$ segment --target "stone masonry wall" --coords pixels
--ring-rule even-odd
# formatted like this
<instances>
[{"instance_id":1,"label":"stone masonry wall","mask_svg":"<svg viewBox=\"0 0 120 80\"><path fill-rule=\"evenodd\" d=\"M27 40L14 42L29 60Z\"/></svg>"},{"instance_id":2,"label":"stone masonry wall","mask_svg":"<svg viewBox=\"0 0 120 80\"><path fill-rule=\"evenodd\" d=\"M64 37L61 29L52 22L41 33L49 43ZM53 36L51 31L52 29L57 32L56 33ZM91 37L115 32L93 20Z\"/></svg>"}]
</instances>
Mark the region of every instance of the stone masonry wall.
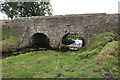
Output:
<instances>
[{"instance_id":1,"label":"stone masonry wall","mask_svg":"<svg viewBox=\"0 0 120 80\"><path fill-rule=\"evenodd\" d=\"M20 35L21 40L19 44L20 47L24 47L29 46L31 38L34 34L38 33L42 33L46 35L49 38L50 42L51 43L49 43L52 48L58 48L62 40L62 37L67 34L70 33L77 33L81 35L84 38L85 42L85 44L86 48L89 44L91 42L87 40L92 37L95 34L116 29L117 29L118 25L118 14L108 14L102 13L100 14L85 14L71 15L67 15L49 16L44 16L46 17L40 16L30 17L22 18L18 18L14 20L10 21L13 23L18 26L16 28L16 33L19 37ZM71 29L71 25L72 26L76 27L73 29Z\"/></svg>"}]
</instances>

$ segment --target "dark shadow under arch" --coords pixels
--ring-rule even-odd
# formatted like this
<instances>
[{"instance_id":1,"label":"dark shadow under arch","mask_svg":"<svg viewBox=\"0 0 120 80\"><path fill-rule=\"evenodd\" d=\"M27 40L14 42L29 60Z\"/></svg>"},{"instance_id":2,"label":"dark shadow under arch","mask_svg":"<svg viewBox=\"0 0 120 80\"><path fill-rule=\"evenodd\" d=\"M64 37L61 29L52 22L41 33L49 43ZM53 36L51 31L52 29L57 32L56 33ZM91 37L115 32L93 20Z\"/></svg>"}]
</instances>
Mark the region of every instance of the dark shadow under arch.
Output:
<instances>
[{"instance_id":1,"label":"dark shadow under arch","mask_svg":"<svg viewBox=\"0 0 120 80\"><path fill-rule=\"evenodd\" d=\"M69 33L67 34L65 34L62 38L62 44L64 44L68 45L74 42L72 41L67 39L69 34L71 34Z\"/></svg>"},{"instance_id":2,"label":"dark shadow under arch","mask_svg":"<svg viewBox=\"0 0 120 80\"><path fill-rule=\"evenodd\" d=\"M35 47L33 48L37 47L38 49L38 47L45 48L50 48L49 43L49 39L45 34L41 33L38 33L34 34L31 38L31 47Z\"/></svg>"}]
</instances>

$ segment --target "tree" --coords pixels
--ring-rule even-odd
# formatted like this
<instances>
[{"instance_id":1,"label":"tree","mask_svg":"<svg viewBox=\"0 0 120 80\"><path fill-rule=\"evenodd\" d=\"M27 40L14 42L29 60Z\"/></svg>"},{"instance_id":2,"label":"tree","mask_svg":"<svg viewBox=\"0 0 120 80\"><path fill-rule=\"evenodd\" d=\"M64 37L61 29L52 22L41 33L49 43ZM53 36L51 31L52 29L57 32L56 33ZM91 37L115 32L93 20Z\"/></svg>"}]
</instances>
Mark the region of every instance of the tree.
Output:
<instances>
[{"instance_id":1,"label":"tree","mask_svg":"<svg viewBox=\"0 0 120 80\"><path fill-rule=\"evenodd\" d=\"M50 2L2 2L1 4L0 2L1 8L1 12L6 14L8 17L9 18L13 19L14 18L20 17L24 17L39 16L52 15L52 8Z\"/></svg>"}]
</instances>

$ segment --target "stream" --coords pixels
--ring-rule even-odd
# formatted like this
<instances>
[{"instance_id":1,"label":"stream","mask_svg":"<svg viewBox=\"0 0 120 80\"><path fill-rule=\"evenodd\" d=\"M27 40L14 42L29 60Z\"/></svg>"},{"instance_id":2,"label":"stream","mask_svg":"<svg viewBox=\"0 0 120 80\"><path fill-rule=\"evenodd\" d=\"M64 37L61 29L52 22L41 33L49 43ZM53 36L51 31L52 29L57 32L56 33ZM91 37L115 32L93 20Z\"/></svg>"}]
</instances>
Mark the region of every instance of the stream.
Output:
<instances>
[{"instance_id":1,"label":"stream","mask_svg":"<svg viewBox=\"0 0 120 80\"><path fill-rule=\"evenodd\" d=\"M72 50L66 49L60 49L62 50L57 49L45 48L25 48L21 49L15 49L17 50L14 49L6 52L2 52L2 59L7 58L5 57L16 56L22 54L23 54L35 51L44 51L51 50L64 53L65 52L70 51Z\"/></svg>"}]
</instances>

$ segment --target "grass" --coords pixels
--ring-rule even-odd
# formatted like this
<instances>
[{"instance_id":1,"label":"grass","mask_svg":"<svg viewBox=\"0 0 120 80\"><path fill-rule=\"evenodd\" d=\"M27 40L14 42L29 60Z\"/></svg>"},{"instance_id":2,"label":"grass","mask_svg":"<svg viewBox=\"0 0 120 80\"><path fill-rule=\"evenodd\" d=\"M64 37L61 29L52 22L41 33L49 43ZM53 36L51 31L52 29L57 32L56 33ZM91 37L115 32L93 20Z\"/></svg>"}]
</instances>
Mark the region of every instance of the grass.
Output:
<instances>
[{"instance_id":1,"label":"grass","mask_svg":"<svg viewBox=\"0 0 120 80\"><path fill-rule=\"evenodd\" d=\"M2 60L3 66L3 77L6 78L118 78L119 73L118 72L119 67L118 66L118 47L119 47L118 43L120 43L119 41L114 41L114 34L111 32L105 32L107 33L102 33L95 37L94 36L94 41L89 45L89 49L87 50L84 48L80 48L79 51L69 51L64 53L58 52L52 50L42 51L32 51L28 53L22 54L15 56L8 57ZM16 54L15 51L14 54ZM104 39L101 39L102 38Z\"/></svg>"},{"instance_id":2,"label":"grass","mask_svg":"<svg viewBox=\"0 0 120 80\"><path fill-rule=\"evenodd\" d=\"M9 23L5 25L2 25L2 41L0 41L0 45L2 45L2 51L8 51L9 49L14 47L15 48L19 47L18 46L19 39L17 37L13 36L13 28L15 25L11 23Z\"/></svg>"},{"instance_id":3,"label":"grass","mask_svg":"<svg viewBox=\"0 0 120 80\"><path fill-rule=\"evenodd\" d=\"M0 41L0 44L2 44L2 51L7 51L11 48L13 48L11 47L17 48L18 40L18 39L12 36L8 37L10 38Z\"/></svg>"},{"instance_id":4,"label":"grass","mask_svg":"<svg viewBox=\"0 0 120 80\"><path fill-rule=\"evenodd\" d=\"M7 77L22 78L31 78L29 77L38 78L42 77L47 78L54 78L58 77L65 78L80 77L82 78L87 77L91 77L93 74L97 76L99 75L95 73L91 74L91 70L87 70L85 69L89 67L93 68L94 65L91 61L94 59L90 60L88 59L80 60L78 56L76 55L63 54L63 53L52 51L39 51L36 53L37 52L32 52L24 54L18 55L19 56L10 57L3 59L3 77ZM16 74L13 72L17 72Z\"/></svg>"},{"instance_id":5,"label":"grass","mask_svg":"<svg viewBox=\"0 0 120 80\"><path fill-rule=\"evenodd\" d=\"M9 38L11 31L11 29L7 28L2 32L2 40L6 40L4 39Z\"/></svg>"},{"instance_id":6,"label":"grass","mask_svg":"<svg viewBox=\"0 0 120 80\"><path fill-rule=\"evenodd\" d=\"M102 33L94 36L95 37L90 40L92 41L88 47L88 50L92 50L100 46L102 47L106 45L108 42L112 42L115 38L115 34L111 32L104 32L106 33Z\"/></svg>"},{"instance_id":7,"label":"grass","mask_svg":"<svg viewBox=\"0 0 120 80\"><path fill-rule=\"evenodd\" d=\"M101 65L102 65L102 68L106 71L107 71L110 76L114 77L118 77L118 73L119 75L118 71L119 67L118 66L118 62L119 58L118 60L118 55L119 51L118 53L119 49L118 51L119 46L118 43L120 43L120 41L115 41L111 42L106 45L105 46L102 51L101 51L99 56L94 59L96 60L94 60L96 64Z\"/></svg>"}]
</instances>

